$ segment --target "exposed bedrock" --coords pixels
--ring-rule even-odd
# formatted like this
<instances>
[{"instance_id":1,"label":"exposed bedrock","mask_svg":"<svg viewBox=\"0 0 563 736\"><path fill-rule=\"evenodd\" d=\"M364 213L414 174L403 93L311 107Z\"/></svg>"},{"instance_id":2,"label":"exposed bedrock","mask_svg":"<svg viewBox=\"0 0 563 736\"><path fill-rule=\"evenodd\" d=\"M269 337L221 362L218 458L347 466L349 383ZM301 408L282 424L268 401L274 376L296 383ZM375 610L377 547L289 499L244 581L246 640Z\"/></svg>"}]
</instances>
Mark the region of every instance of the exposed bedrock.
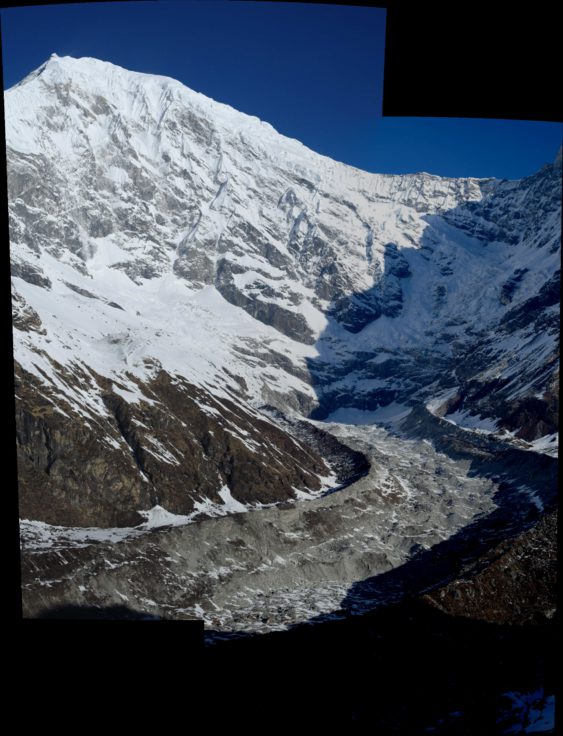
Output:
<instances>
[{"instance_id":1,"label":"exposed bedrock","mask_svg":"<svg viewBox=\"0 0 563 736\"><path fill-rule=\"evenodd\" d=\"M124 400L109 382L98 376L89 386L92 392L99 392L106 411L95 418L77 416L60 398L58 405L69 413L64 414L49 400L47 392L28 374L18 370L16 383L17 405L17 437L20 511L23 518L74 526L128 526L142 521L137 511L159 504L175 514L188 514L202 498L221 505L223 499L217 494L225 485L240 503L271 503L293 498L296 489L317 491L320 487L319 476L328 476L329 468L314 448L290 436L268 419L236 402L236 398L218 400L202 390L162 373L142 387L148 400L132 404ZM66 373L65 378L71 384L85 378Z\"/></svg>"}]
</instances>

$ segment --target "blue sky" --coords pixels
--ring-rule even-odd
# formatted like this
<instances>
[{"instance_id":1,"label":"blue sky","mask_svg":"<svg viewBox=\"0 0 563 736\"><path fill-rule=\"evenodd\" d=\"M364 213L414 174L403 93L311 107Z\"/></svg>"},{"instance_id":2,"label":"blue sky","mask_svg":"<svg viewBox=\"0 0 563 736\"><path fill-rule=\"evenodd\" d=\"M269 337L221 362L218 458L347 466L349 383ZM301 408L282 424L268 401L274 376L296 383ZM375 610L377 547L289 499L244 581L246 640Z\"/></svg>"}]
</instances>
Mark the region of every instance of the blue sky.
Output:
<instances>
[{"instance_id":1,"label":"blue sky","mask_svg":"<svg viewBox=\"0 0 563 736\"><path fill-rule=\"evenodd\" d=\"M170 2L94 3L1 9L5 89L11 86L46 60L50 54L97 57L130 69L174 77L195 90L271 123L279 132L298 139L316 151L366 170L384 173L405 173L424 171L449 176L516 178L530 174L554 158L561 142L562 126L554 123L428 118L381 118L385 32L385 10L376 8L292 3L230 2L208 0L201 2Z\"/></svg>"}]
</instances>

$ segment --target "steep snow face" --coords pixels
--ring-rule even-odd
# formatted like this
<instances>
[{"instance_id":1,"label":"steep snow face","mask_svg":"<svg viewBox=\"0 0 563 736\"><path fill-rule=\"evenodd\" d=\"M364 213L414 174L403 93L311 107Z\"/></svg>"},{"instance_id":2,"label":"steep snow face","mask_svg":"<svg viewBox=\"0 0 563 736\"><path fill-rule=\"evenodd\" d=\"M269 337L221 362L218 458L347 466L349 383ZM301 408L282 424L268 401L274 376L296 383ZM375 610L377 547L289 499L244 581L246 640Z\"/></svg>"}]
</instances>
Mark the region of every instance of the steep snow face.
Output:
<instances>
[{"instance_id":1,"label":"steep snow face","mask_svg":"<svg viewBox=\"0 0 563 736\"><path fill-rule=\"evenodd\" d=\"M316 408L321 417L341 409L370 410L431 400L454 388L455 404L439 411L471 426L478 411L495 427L532 440L554 433L552 403L558 363L557 332L561 161L521 181L450 179L425 174L386 176L366 173L314 153L299 142L279 135L270 125L200 95L172 79L130 72L103 61L54 56L5 95L11 251L14 298L14 350L16 362L43 386L42 394L59 412L72 410L90 422L109 413L98 378L110 380L113 391L129 404L156 402L146 385L162 371L219 398L233 398L255 408L265 403L306 414ZM173 448L159 449L164 462Z\"/></svg>"},{"instance_id":2,"label":"steep snow face","mask_svg":"<svg viewBox=\"0 0 563 736\"><path fill-rule=\"evenodd\" d=\"M313 344L327 326L326 312L336 299L370 289L385 271L385 255L389 242L398 248L418 241L426 226L421 215L445 211L464 201L481 199L484 182L418 175L409 177L374 176L329 160L276 133L271 126L208 99L167 78L132 73L96 60L52 57L43 67L6 94L6 130L11 162L18 163L10 178L10 199L13 204L12 244L24 243L38 255L47 252L88 278L110 268L125 274L138 285L172 274L186 287L194 289L213 285L227 301L299 342Z\"/></svg>"}]
</instances>

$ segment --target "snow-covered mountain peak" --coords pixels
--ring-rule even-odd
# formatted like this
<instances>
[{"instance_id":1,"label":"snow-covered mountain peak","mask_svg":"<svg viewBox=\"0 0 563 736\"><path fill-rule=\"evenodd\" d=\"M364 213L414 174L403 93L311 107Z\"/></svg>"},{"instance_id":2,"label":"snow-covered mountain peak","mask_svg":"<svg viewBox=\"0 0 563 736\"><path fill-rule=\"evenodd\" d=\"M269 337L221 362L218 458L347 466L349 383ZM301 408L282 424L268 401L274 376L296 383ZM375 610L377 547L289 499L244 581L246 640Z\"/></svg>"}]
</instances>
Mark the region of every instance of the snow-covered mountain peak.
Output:
<instances>
[{"instance_id":1,"label":"snow-covered mountain peak","mask_svg":"<svg viewBox=\"0 0 563 736\"><path fill-rule=\"evenodd\" d=\"M241 134L245 132L261 139L280 136L271 125L254 116L240 112L228 105L214 100L189 88L173 78L159 75L128 71L112 63L89 57L77 58L52 54L46 62L6 93L12 96L11 109L17 112L20 105L40 106L52 89L72 85L67 91L67 105L75 94L81 99L86 91L89 95L100 96L109 104L113 111L118 110L121 117L133 116L143 112L149 113L142 119L149 124L149 132L158 131L159 122L174 103L213 119L217 124ZM287 137L285 147L294 149L298 155L307 149L298 141Z\"/></svg>"},{"instance_id":2,"label":"snow-covered mountain peak","mask_svg":"<svg viewBox=\"0 0 563 736\"><path fill-rule=\"evenodd\" d=\"M224 133L230 131L240 136L244 144L246 135L252 137L254 143L266 147L262 152L272 159L280 158L295 167L304 166L310 175L312 169L322 169L325 176L334 177L337 185L342 183L342 177L359 180L358 185L371 182L376 191L395 188L399 181L408 181L416 188L424 187L426 194L431 194L436 187L443 196L451 187L452 183L463 181L469 183L462 194L478 195L481 180L473 178L457 180L421 172L403 177L368 173L349 165L337 162L308 148L296 139L279 134L271 124L255 116L240 112L229 105L214 100L169 77L126 70L112 63L89 57L77 58L52 54L46 62L4 94L11 95L9 119L22 119L18 114L24 106L29 113L47 103L51 89L71 85L66 91L65 104L69 106L75 93L81 100L85 93L91 96L101 96L110 106L112 112L118 109L120 118L137 115L143 110L149 113L142 121L149 124L149 133L158 132L163 116L171 111L171 105L177 104L203 115L214 123ZM10 145L17 145L18 135L11 135L11 129L7 135ZM313 180L320 180L320 176L313 176ZM98 111L90 109L96 115ZM459 183L453 189L459 189Z\"/></svg>"},{"instance_id":3,"label":"snow-covered mountain peak","mask_svg":"<svg viewBox=\"0 0 563 736\"><path fill-rule=\"evenodd\" d=\"M151 406L162 400L162 381L184 382L218 401L243 401L252 415L263 403L307 414L316 407L325 415L341 409L370 410L424 401L457 388L457 412L468 411L500 387L506 393L482 409L496 421L511 410L511 430L525 425L517 403L551 392L557 357L555 320L560 228L560 177L552 165L521 181L441 177L427 174L377 175L335 162L278 133L271 126L202 95L169 78L132 72L100 60L52 56L42 67L5 93L11 257L15 308L15 360L46 401L91 423L122 404ZM541 427L551 434L551 414ZM174 449L159 449L170 462Z\"/></svg>"}]
</instances>

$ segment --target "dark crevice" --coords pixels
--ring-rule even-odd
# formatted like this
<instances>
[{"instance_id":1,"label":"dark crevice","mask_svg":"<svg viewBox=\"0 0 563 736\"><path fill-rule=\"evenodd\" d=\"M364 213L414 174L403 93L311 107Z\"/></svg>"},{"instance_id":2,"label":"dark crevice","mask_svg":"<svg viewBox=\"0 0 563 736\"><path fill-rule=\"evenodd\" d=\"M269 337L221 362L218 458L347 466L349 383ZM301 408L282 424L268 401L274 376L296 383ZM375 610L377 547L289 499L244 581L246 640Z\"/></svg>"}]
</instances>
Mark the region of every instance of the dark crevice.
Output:
<instances>
[{"instance_id":1,"label":"dark crevice","mask_svg":"<svg viewBox=\"0 0 563 736\"><path fill-rule=\"evenodd\" d=\"M50 474L51 469L57 458L57 456L54 450L49 432L44 424L42 424L42 429L44 440L45 447L47 451L47 462L45 468L45 473Z\"/></svg>"},{"instance_id":2,"label":"dark crevice","mask_svg":"<svg viewBox=\"0 0 563 736\"><path fill-rule=\"evenodd\" d=\"M130 411L126 402L113 394L103 396L104 403L113 414L117 427L122 437L129 447L138 470L148 479L151 485L151 502L155 504L159 504L159 498L151 472L147 469L145 453L138 436L132 425Z\"/></svg>"}]
</instances>

